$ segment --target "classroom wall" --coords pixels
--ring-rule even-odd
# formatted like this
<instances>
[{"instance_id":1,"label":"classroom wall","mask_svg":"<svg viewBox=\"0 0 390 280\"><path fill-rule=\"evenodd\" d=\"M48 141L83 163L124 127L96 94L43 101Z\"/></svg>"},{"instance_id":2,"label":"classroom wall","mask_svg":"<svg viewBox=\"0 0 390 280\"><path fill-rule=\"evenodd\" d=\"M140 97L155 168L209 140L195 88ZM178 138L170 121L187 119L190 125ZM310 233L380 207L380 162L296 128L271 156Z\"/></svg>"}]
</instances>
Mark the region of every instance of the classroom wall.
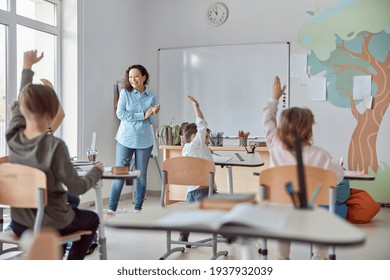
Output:
<instances>
[{"instance_id":1,"label":"classroom wall","mask_svg":"<svg viewBox=\"0 0 390 280\"><path fill-rule=\"evenodd\" d=\"M298 29L311 17L307 12L337 5L339 0L302 0L298 1L282 0L223 0L230 12L227 22L220 26L212 26L207 22L206 13L209 6L216 1L210 0L115 0L111 1L99 0L85 0L78 3L83 6L83 46L82 57L77 58L83 65L82 83L83 107L84 130L83 145L85 150L90 144L90 136L93 131L97 132L97 146L99 150L99 158L109 166L115 163L115 144L114 137L118 124L113 107L112 84L121 78L126 67L135 63L142 63L150 72L150 89L156 92L158 87L158 48L270 42L291 41L291 54L308 53L297 42ZM338 108L327 102L311 102L306 88L298 79L290 79L290 106L307 106L314 112L316 119L314 130L314 142L328 150L333 156L347 158L349 141L356 123L348 108ZM379 132L377 144L378 157L380 162L390 163L390 154L386 148L390 135L389 124L389 113L386 113ZM160 179L155 163L151 162L148 178L148 190L160 190ZM379 201L390 202L389 185L367 189ZM237 69L237 79L246 79L241 69ZM104 196L108 196L109 186L104 188ZM359 187L367 186L367 183L359 183ZM82 199L92 198L87 195Z\"/></svg>"}]
</instances>

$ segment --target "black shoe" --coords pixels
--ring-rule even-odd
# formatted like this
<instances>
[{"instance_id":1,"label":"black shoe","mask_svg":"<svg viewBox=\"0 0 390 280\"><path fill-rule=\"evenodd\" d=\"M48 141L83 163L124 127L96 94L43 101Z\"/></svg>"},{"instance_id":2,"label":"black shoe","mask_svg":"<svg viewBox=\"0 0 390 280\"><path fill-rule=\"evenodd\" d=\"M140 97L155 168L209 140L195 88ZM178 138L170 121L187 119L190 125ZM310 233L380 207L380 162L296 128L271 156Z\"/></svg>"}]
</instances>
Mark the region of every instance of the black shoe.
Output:
<instances>
[{"instance_id":1,"label":"black shoe","mask_svg":"<svg viewBox=\"0 0 390 280\"><path fill-rule=\"evenodd\" d=\"M187 233L180 233L179 240L180 241L184 242L188 242L189 233L185 232ZM186 245L186 248L191 248L191 245Z\"/></svg>"},{"instance_id":2,"label":"black shoe","mask_svg":"<svg viewBox=\"0 0 390 280\"><path fill-rule=\"evenodd\" d=\"M188 242L188 236L184 235L180 235L179 240L179 241Z\"/></svg>"},{"instance_id":3,"label":"black shoe","mask_svg":"<svg viewBox=\"0 0 390 280\"><path fill-rule=\"evenodd\" d=\"M94 252L95 248L99 247L98 246L98 244L96 243L92 243L89 248L87 252L87 255L90 255Z\"/></svg>"}]
</instances>

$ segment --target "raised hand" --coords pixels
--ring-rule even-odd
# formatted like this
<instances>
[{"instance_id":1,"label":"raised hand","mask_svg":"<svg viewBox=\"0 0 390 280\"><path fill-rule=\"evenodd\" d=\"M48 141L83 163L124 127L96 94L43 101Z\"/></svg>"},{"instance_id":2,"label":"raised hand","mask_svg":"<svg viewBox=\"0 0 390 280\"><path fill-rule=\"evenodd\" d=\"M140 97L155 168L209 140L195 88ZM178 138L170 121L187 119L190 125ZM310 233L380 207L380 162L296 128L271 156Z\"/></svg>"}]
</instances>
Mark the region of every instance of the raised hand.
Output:
<instances>
[{"instance_id":1,"label":"raised hand","mask_svg":"<svg viewBox=\"0 0 390 280\"><path fill-rule=\"evenodd\" d=\"M42 52L40 56L37 55L37 50L32 50L24 52L23 69L31 69L33 65L37 63L44 57L44 53Z\"/></svg>"},{"instance_id":2,"label":"raised hand","mask_svg":"<svg viewBox=\"0 0 390 280\"><path fill-rule=\"evenodd\" d=\"M277 99L278 101L280 97L281 97L284 92L286 88L286 86L285 84L282 88L280 83L280 79L277 75L274 80L273 87L273 98Z\"/></svg>"},{"instance_id":3,"label":"raised hand","mask_svg":"<svg viewBox=\"0 0 390 280\"><path fill-rule=\"evenodd\" d=\"M199 104L197 100L192 96L188 96L188 97L194 106L195 105L197 107L199 107Z\"/></svg>"}]
</instances>

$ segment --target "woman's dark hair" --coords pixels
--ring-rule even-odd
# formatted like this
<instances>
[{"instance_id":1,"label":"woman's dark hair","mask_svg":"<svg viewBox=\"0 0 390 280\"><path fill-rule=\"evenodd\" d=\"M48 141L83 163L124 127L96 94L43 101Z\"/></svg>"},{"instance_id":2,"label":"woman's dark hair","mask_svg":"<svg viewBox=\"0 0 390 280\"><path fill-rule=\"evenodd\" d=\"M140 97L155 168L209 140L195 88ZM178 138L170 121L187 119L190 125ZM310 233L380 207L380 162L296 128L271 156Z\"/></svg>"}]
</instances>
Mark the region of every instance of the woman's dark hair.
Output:
<instances>
[{"instance_id":1,"label":"woman's dark hair","mask_svg":"<svg viewBox=\"0 0 390 280\"><path fill-rule=\"evenodd\" d=\"M125 74L123 82L123 88L127 89L129 92L133 90L133 88L129 81L129 73L131 69L138 69L140 72L142 76L146 76L146 78L144 82L144 85L147 85L149 82L149 74L145 67L141 65L137 64L129 67L128 68L125 72Z\"/></svg>"}]
</instances>

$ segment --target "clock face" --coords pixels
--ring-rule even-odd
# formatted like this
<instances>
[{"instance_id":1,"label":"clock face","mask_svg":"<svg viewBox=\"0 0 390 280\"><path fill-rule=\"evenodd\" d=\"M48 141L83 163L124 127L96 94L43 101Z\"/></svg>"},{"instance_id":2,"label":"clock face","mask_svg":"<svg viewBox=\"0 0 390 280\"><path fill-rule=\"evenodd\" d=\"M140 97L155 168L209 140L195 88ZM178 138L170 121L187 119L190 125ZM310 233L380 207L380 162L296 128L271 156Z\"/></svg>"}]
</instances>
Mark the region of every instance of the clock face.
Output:
<instances>
[{"instance_id":1,"label":"clock face","mask_svg":"<svg viewBox=\"0 0 390 280\"><path fill-rule=\"evenodd\" d=\"M218 2L219 3L216 3L212 4L208 11L207 16L210 23L214 25L220 25L224 23L227 19L228 15L228 9L226 5Z\"/></svg>"}]
</instances>

